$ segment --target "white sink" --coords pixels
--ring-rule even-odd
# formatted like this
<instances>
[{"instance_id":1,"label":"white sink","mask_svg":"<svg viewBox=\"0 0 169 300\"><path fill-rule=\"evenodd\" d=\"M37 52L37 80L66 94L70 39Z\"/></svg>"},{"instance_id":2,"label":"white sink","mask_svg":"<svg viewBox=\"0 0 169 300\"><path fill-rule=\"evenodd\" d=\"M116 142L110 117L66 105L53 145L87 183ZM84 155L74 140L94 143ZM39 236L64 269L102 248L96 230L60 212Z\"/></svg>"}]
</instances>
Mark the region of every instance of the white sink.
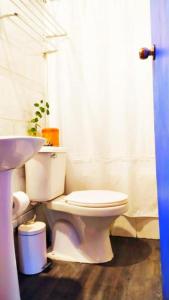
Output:
<instances>
[{"instance_id":1,"label":"white sink","mask_svg":"<svg viewBox=\"0 0 169 300\"><path fill-rule=\"evenodd\" d=\"M1 137L0 138L0 171L3 171L20 167L36 153L38 152L38 151L44 143L45 141L44 139L39 137L15 136L3 136Z\"/></svg>"},{"instance_id":2,"label":"white sink","mask_svg":"<svg viewBox=\"0 0 169 300\"><path fill-rule=\"evenodd\" d=\"M15 255L14 242L13 238L12 215L12 209L11 200L12 196L11 185L12 170L21 166L35 154L38 152L41 147L45 142L45 139L37 137L17 136L2 136L0 139L0 299L7 300L19 300L20 298Z\"/></svg>"}]
</instances>

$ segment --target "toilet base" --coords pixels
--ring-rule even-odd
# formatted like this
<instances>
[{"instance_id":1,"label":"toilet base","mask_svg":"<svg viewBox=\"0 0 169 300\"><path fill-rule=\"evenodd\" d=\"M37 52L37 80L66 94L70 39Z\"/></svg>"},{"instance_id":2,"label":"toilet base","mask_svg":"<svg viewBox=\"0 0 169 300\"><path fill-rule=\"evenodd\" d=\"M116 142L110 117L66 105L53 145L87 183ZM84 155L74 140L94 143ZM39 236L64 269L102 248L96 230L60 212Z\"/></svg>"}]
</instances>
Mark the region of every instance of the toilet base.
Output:
<instances>
[{"instance_id":1,"label":"toilet base","mask_svg":"<svg viewBox=\"0 0 169 300\"><path fill-rule=\"evenodd\" d=\"M61 212L51 211L48 210L49 213L53 215L53 224L51 224L52 234L52 245L47 255L50 259L66 261L86 263L103 263L112 260L113 254L109 234L109 227L112 222L113 217L89 217L79 216ZM51 220L51 215L49 219Z\"/></svg>"},{"instance_id":2,"label":"toilet base","mask_svg":"<svg viewBox=\"0 0 169 300\"><path fill-rule=\"evenodd\" d=\"M50 247L48 250L49 252L47 253L47 257L51 259L52 260L56 260L61 261L74 262L85 263L94 264L105 263L112 260L114 256L113 252L112 255L108 257L104 257L103 259L97 260L90 260L84 257L82 258L72 257L59 254L57 252L53 251L52 252Z\"/></svg>"}]
</instances>

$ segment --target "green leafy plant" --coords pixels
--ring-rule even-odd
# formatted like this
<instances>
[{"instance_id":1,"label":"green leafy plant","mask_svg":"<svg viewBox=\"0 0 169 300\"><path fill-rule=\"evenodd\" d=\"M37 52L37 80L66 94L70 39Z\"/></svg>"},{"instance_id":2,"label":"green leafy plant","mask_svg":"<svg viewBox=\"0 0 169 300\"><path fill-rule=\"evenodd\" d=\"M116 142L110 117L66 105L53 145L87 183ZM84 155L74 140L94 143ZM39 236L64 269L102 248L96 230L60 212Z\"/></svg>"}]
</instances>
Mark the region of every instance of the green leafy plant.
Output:
<instances>
[{"instance_id":1,"label":"green leafy plant","mask_svg":"<svg viewBox=\"0 0 169 300\"><path fill-rule=\"evenodd\" d=\"M36 109L34 115L34 116L29 123L30 123L30 128L28 130L28 134L33 136L37 136L38 130L38 128L42 127L39 124L43 117L50 114L49 105L49 103L43 100L38 101L40 102L36 102L35 101L34 106Z\"/></svg>"}]
</instances>

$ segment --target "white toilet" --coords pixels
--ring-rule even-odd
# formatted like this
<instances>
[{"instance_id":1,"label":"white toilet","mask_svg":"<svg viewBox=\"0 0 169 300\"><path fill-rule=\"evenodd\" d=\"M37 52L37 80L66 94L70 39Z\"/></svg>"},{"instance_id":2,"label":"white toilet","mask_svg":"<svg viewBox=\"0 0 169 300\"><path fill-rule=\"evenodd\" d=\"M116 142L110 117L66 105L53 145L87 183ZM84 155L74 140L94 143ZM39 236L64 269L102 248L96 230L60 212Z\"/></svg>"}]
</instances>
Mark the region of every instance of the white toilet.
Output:
<instances>
[{"instance_id":1,"label":"white toilet","mask_svg":"<svg viewBox=\"0 0 169 300\"><path fill-rule=\"evenodd\" d=\"M109 228L113 218L126 212L127 210L127 195L125 194L108 190L93 190L77 191L73 192L68 195L64 195L64 188L66 164L66 153L63 147L56 147L44 146L31 160L26 163L26 191L32 201L41 202L46 205L47 218L52 231L52 246L48 253L48 257L59 260L88 263L101 263L109 261L113 258L113 254L110 242L109 233Z\"/></svg>"}]
</instances>

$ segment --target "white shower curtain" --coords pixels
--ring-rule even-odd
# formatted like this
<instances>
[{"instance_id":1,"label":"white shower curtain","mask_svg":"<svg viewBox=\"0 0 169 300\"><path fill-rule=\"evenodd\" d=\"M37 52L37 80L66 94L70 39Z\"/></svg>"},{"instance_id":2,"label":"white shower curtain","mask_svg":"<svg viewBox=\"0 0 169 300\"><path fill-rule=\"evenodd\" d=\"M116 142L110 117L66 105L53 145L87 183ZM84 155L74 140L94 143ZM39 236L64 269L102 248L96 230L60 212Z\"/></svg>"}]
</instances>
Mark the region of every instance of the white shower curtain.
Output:
<instances>
[{"instance_id":1,"label":"white shower curtain","mask_svg":"<svg viewBox=\"0 0 169 300\"><path fill-rule=\"evenodd\" d=\"M63 0L52 2L51 7L53 13L57 20L64 26L68 33L68 38L57 41L58 53L48 56L48 95L51 106L50 126L59 126L62 144L66 147L68 155L66 183L67 193L73 190L92 189L109 189L124 192L129 195L129 210L126 215L133 217L157 217L157 210L154 145L153 118L152 71L152 60L141 61L138 57L138 49L143 46L151 46L150 12L149 1L145 0Z\"/></svg>"}]
</instances>

